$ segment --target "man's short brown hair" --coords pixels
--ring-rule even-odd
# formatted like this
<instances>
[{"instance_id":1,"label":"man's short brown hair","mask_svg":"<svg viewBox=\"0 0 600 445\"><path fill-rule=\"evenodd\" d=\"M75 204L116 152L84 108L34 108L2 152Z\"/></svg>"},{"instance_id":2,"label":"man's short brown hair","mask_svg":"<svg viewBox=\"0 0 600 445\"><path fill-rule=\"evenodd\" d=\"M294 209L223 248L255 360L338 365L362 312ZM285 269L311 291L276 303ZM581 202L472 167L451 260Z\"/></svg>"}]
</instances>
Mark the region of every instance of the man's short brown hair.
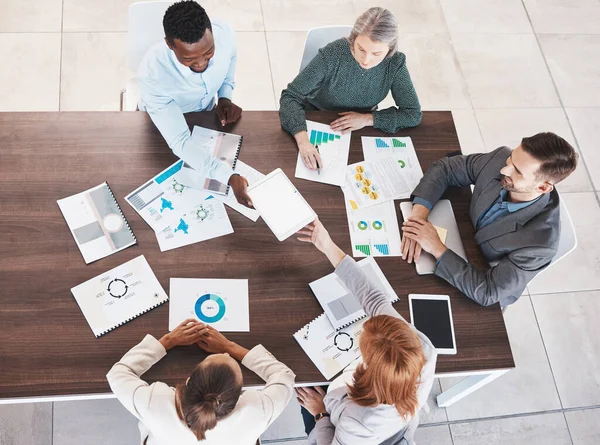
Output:
<instances>
[{"instance_id":1,"label":"man's short brown hair","mask_svg":"<svg viewBox=\"0 0 600 445\"><path fill-rule=\"evenodd\" d=\"M567 177L575 170L578 160L578 155L573 147L565 140L556 134L549 132L543 132L530 137L522 138L521 145L525 152L526 152L542 163L536 174L537 178L554 184L558 183Z\"/></svg>"}]
</instances>

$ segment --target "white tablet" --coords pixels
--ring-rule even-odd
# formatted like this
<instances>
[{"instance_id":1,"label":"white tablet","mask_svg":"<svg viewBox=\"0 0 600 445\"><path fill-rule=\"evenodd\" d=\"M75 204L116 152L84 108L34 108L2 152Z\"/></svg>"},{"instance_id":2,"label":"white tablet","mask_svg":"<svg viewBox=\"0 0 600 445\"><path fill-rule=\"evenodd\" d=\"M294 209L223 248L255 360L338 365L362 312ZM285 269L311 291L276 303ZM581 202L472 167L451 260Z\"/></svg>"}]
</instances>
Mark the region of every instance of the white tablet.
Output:
<instances>
[{"instance_id":1,"label":"white tablet","mask_svg":"<svg viewBox=\"0 0 600 445\"><path fill-rule=\"evenodd\" d=\"M409 304L411 320L413 325L430 339L439 354L456 354L457 352L453 325L453 321L449 296L445 295L437 295L409 294Z\"/></svg>"},{"instance_id":2,"label":"white tablet","mask_svg":"<svg viewBox=\"0 0 600 445\"><path fill-rule=\"evenodd\" d=\"M278 168L248 188L248 193L254 206L279 241L283 241L314 220L317 215L281 169Z\"/></svg>"}]
</instances>

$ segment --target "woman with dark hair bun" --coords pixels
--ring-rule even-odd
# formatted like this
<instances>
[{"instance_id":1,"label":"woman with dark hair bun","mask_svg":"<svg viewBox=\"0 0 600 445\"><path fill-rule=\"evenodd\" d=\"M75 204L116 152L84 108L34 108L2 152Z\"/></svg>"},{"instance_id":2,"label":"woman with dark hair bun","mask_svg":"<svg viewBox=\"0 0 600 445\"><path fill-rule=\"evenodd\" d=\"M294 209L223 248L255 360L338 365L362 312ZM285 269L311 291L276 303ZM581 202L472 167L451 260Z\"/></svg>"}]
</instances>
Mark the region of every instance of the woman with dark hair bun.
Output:
<instances>
[{"instance_id":1,"label":"woman with dark hair bun","mask_svg":"<svg viewBox=\"0 0 600 445\"><path fill-rule=\"evenodd\" d=\"M292 397L295 375L287 366L277 360L260 344L249 350L229 340L216 329L189 318L159 340L150 335L124 355L120 361L114 365L107 375L110 387L121 403L140 420L141 444L148 445L227 444L254 445L259 437L279 415ZM173 388L161 382L149 384L139 377L166 355L168 350L176 346L196 344L211 354L196 366L187 380ZM238 361L265 380L266 384L263 390L242 390L243 380L242 373Z\"/></svg>"}]
</instances>

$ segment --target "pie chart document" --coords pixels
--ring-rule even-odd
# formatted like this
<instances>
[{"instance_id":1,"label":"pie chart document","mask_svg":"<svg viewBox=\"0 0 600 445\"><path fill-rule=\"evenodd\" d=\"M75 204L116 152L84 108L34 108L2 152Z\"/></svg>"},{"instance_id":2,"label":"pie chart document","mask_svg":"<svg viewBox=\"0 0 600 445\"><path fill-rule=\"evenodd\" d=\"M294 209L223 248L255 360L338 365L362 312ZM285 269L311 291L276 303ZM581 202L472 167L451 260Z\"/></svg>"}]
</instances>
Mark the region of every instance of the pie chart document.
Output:
<instances>
[{"instance_id":1,"label":"pie chart document","mask_svg":"<svg viewBox=\"0 0 600 445\"><path fill-rule=\"evenodd\" d=\"M193 318L203 323L208 324L220 331L227 332L249 332L249 312L248 279L213 279L191 278L170 278L169 328L170 332L183 321L189 318Z\"/></svg>"}]
</instances>

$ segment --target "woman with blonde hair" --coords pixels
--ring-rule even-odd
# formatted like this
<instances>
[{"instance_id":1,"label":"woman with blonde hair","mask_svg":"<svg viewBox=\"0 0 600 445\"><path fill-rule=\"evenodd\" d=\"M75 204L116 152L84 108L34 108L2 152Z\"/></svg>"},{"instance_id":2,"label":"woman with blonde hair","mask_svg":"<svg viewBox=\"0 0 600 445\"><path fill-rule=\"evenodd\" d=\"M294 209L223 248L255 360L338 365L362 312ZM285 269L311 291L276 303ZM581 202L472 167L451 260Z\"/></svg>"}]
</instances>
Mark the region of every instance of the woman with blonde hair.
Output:
<instances>
[{"instance_id":1,"label":"woman with blonde hair","mask_svg":"<svg viewBox=\"0 0 600 445\"><path fill-rule=\"evenodd\" d=\"M329 385L327 393L321 388L300 388L296 389L298 400L304 409L303 414L310 445L353 444L368 445L412 443L420 409L425 405L433 383L437 354L430 340L406 321L393 307L387 295L374 285L352 258L346 255L332 240L327 231L318 219L299 232L299 240L312 243L325 254L335 268L335 272L352 294L357 297L365 311L371 318L364 323L359 342L362 360L357 361Z\"/></svg>"},{"instance_id":2,"label":"woman with blonde hair","mask_svg":"<svg viewBox=\"0 0 600 445\"><path fill-rule=\"evenodd\" d=\"M197 444L216 445L232 444L243 445L254 445L259 437L279 415L292 397L295 375L287 366L277 360L260 344L249 350L229 340L214 328L190 318L158 340L149 334L121 358L107 374L107 379L113 392L121 403L140 421L141 443L145 445ZM196 344L211 354L192 370L190 377L173 388L162 382L147 383L140 378L173 347ZM262 390L242 390L243 379L239 362L267 382Z\"/></svg>"},{"instance_id":3,"label":"woman with blonde hair","mask_svg":"<svg viewBox=\"0 0 600 445\"><path fill-rule=\"evenodd\" d=\"M336 40L323 47L313 59L283 91L280 100L280 119L283 128L294 136L304 163L310 169L323 168L317 149L310 143L307 133L305 109L340 111L340 117L330 124L332 129L343 133L369 126L392 134L403 128L417 126L421 120L421 108L407 68L405 55L397 51L398 27L394 14L386 9L374 6L357 18L349 38ZM381 110L375 110L391 90L396 106Z\"/></svg>"}]
</instances>

